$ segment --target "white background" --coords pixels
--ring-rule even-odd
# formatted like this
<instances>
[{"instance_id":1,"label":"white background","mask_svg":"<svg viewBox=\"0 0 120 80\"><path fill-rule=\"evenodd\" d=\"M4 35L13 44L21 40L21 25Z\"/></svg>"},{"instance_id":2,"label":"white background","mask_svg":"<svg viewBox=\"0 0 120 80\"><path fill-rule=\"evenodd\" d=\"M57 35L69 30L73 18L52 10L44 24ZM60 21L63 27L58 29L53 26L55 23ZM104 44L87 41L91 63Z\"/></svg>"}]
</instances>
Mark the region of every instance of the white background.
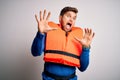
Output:
<instances>
[{"instance_id":1,"label":"white background","mask_svg":"<svg viewBox=\"0 0 120 80\"><path fill-rule=\"evenodd\" d=\"M120 0L1 0L0 3L0 80L40 80L41 78L41 74L43 70L43 55L38 57L33 57L31 54L31 48L32 42L36 34L37 30L37 24L34 17L35 14L39 14L39 11L42 10L46 9L47 11L51 11L51 16L50 21L59 22L58 20L59 14L61 9L66 6L70 6L77 7L79 11L76 23L76 25L81 27L84 28L89 27L87 28L92 28L93 30L96 34L92 43L91 47L90 59L90 63L88 68L85 72L81 72L77 69L78 80L120 80L120 63L119 59L120 53L120 22Z\"/></svg>"}]
</instances>

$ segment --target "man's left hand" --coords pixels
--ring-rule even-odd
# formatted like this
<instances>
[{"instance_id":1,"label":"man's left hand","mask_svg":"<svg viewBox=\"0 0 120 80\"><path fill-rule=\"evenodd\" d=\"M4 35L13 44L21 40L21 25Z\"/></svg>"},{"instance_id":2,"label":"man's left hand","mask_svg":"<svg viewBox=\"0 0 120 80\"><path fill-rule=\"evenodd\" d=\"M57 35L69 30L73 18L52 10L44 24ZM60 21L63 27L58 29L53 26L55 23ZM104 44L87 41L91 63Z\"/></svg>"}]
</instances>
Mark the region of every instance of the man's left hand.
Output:
<instances>
[{"instance_id":1,"label":"man's left hand","mask_svg":"<svg viewBox=\"0 0 120 80\"><path fill-rule=\"evenodd\" d=\"M95 34L96 33L92 32L92 29L85 28L84 31L85 29L85 34L84 34L82 39L78 39L76 36L75 39L78 40L82 45L82 46L86 47L90 47L90 45Z\"/></svg>"}]
</instances>

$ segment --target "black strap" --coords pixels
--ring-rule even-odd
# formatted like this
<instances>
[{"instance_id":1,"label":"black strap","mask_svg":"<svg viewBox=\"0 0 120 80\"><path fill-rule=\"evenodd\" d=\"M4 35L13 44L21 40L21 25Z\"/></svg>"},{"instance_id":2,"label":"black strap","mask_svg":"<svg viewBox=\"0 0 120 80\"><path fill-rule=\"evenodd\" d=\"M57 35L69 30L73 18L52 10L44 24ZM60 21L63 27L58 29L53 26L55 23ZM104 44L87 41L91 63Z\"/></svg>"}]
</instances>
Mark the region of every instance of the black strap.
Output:
<instances>
[{"instance_id":1,"label":"black strap","mask_svg":"<svg viewBox=\"0 0 120 80\"><path fill-rule=\"evenodd\" d=\"M68 76L60 76L47 72L49 71L44 71L45 75L46 75L56 80L68 80L75 77L75 72L72 74Z\"/></svg>"},{"instance_id":2,"label":"black strap","mask_svg":"<svg viewBox=\"0 0 120 80\"><path fill-rule=\"evenodd\" d=\"M50 53L54 54L52 53L56 54L60 54L72 57L79 59L79 56L75 55L71 53L66 52L57 50L45 50L45 53Z\"/></svg>"}]
</instances>

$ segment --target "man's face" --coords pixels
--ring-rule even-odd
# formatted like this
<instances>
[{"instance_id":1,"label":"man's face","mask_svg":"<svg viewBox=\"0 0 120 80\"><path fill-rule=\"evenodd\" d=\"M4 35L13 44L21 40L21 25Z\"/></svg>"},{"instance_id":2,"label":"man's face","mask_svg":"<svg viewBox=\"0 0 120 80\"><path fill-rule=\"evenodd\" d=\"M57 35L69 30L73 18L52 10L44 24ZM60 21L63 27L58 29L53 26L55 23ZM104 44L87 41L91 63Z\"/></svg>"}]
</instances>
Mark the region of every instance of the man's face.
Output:
<instances>
[{"instance_id":1,"label":"man's face","mask_svg":"<svg viewBox=\"0 0 120 80\"><path fill-rule=\"evenodd\" d=\"M76 19L77 15L75 12L69 11L67 12L62 16L60 16L59 20L60 18L60 23L64 31L65 30L67 32L71 30L72 26L76 25L75 24Z\"/></svg>"}]
</instances>

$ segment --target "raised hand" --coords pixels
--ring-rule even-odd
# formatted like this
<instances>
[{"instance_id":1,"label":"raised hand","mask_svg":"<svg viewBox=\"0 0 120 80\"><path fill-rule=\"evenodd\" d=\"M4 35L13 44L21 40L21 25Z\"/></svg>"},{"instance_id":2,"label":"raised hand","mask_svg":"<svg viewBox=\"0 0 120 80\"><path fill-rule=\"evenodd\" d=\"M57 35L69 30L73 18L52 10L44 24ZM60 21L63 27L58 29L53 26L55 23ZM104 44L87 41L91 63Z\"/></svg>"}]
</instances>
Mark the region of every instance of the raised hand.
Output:
<instances>
[{"instance_id":1,"label":"raised hand","mask_svg":"<svg viewBox=\"0 0 120 80\"><path fill-rule=\"evenodd\" d=\"M38 17L35 13L35 17L38 24L38 31L44 34L45 33L51 30L56 30L56 28L52 28L48 25L48 21L51 13L49 11L46 18L46 11L45 9L43 14L42 16L42 11L40 11L40 18L38 18Z\"/></svg>"},{"instance_id":2,"label":"raised hand","mask_svg":"<svg viewBox=\"0 0 120 80\"><path fill-rule=\"evenodd\" d=\"M76 36L75 39L77 40L83 45L81 46L90 47L90 45L95 34L96 33L92 32L92 29L87 29L89 28L86 29L85 27L85 33L82 39L78 39Z\"/></svg>"}]
</instances>

